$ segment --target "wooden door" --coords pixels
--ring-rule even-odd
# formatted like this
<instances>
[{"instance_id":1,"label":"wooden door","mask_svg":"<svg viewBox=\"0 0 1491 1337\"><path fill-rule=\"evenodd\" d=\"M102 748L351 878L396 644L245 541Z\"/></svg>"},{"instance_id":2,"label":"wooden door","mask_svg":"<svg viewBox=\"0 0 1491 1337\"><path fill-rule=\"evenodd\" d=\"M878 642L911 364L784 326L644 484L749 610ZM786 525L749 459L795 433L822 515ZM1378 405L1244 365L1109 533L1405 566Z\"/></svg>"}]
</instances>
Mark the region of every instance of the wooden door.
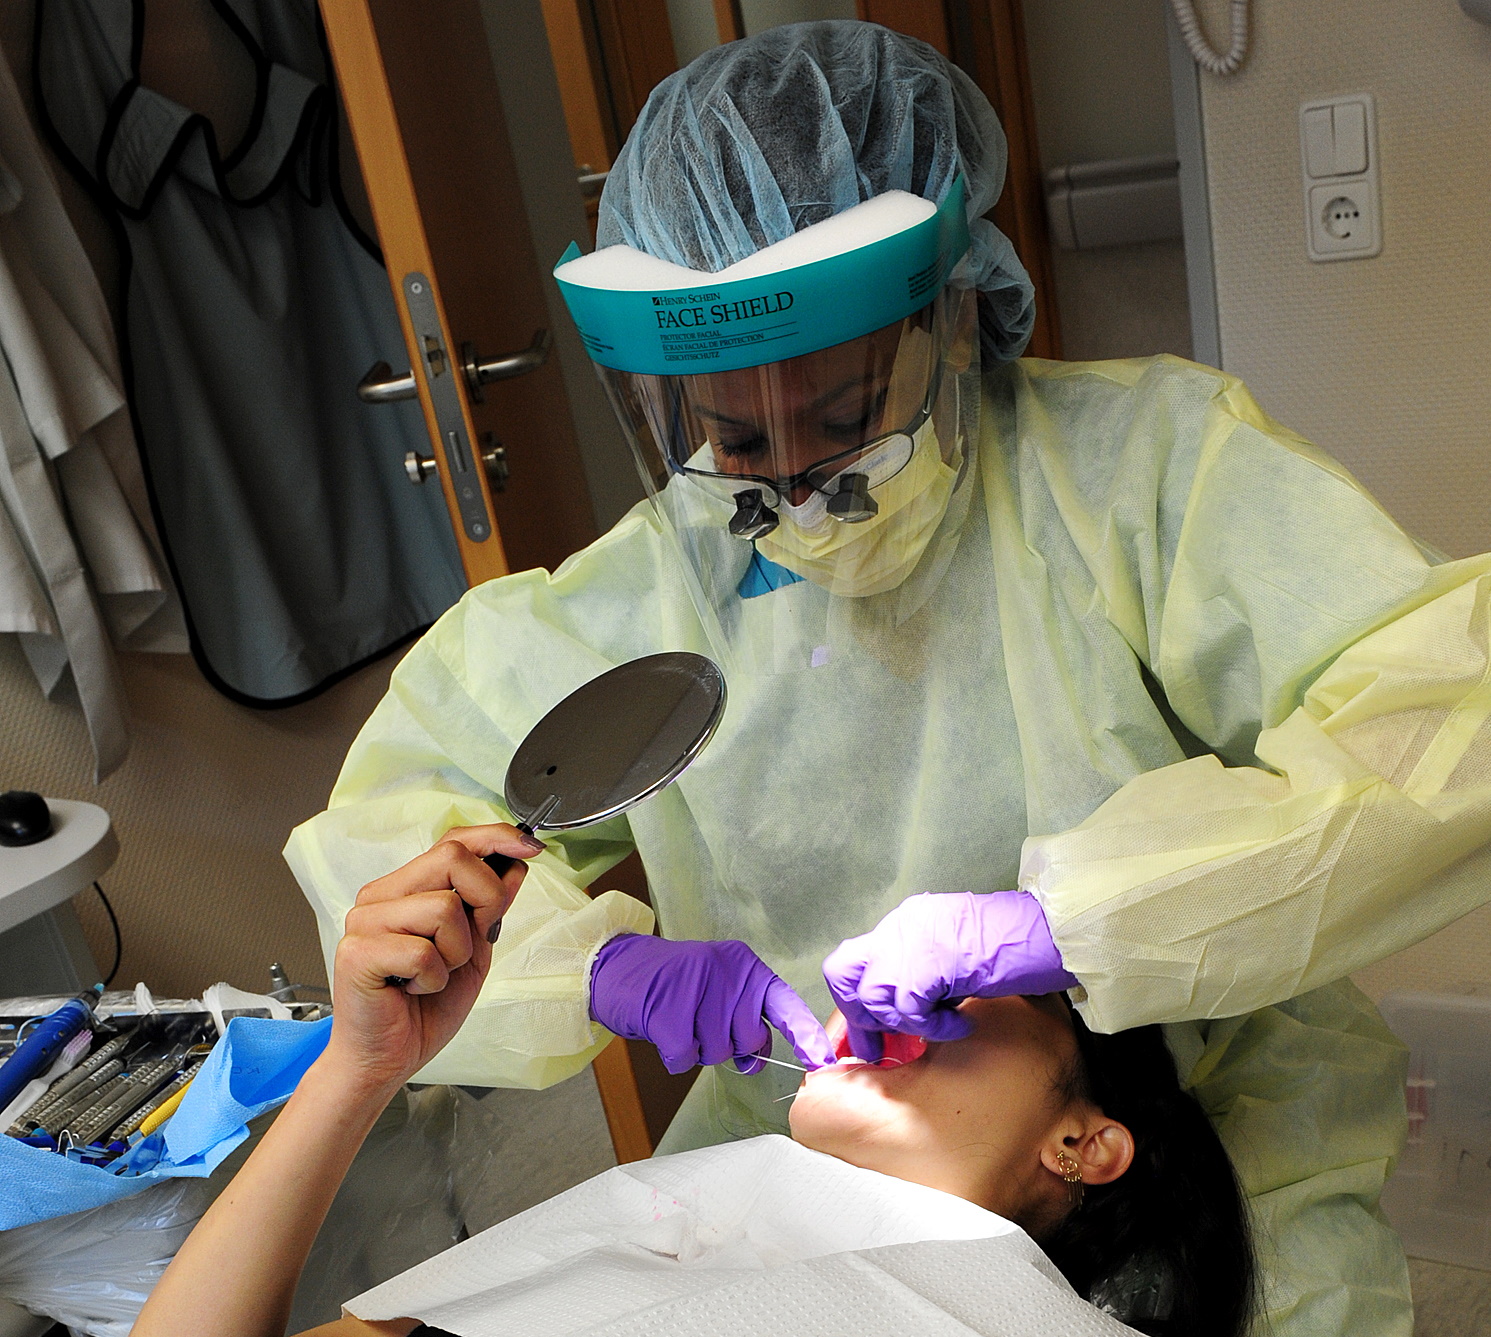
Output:
<instances>
[{"instance_id":1,"label":"wooden door","mask_svg":"<svg viewBox=\"0 0 1491 1337\"><path fill-rule=\"evenodd\" d=\"M476 0L451 0L415 5L399 0L322 0L327 35L431 442L432 471L445 495L469 583L475 584L515 569L555 565L596 536L593 514L557 359L548 358L530 372L478 388L464 365L522 352L550 325L539 261L534 252L481 13Z\"/></svg>"},{"instance_id":2,"label":"wooden door","mask_svg":"<svg viewBox=\"0 0 1491 1337\"><path fill-rule=\"evenodd\" d=\"M856 0L860 17L928 42L970 75L989 99L999 117L1009 143L1009 162L1003 191L990 216L1010 239L1035 286L1037 318L1027 354L1037 357L1060 358L1061 348L1053 267L1045 217L1042 182L1021 0Z\"/></svg>"},{"instance_id":3,"label":"wooden door","mask_svg":"<svg viewBox=\"0 0 1491 1337\"><path fill-rule=\"evenodd\" d=\"M440 481L470 585L535 565L552 568L595 536L593 513L558 360L546 357L532 370L481 387L463 365L524 351L549 324L539 259L534 252L479 0L320 0L328 41L429 435L431 449L424 472ZM619 1162L643 1159L652 1149L626 1046L613 1042L595 1062L595 1073Z\"/></svg>"}]
</instances>

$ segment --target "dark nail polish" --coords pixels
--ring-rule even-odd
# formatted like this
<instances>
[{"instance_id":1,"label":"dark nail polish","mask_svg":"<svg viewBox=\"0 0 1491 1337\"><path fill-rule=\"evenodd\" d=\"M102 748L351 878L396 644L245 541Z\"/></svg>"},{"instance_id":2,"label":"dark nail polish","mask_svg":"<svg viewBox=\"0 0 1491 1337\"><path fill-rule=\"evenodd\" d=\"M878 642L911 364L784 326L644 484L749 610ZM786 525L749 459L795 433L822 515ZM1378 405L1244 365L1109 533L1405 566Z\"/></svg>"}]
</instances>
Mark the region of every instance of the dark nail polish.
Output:
<instances>
[{"instance_id":1,"label":"dark nail polish","mask_svg":"<svg viewBox=\"0 0 1491 1337\"><path fill-rule=\"evenodd\" d=\"M491 944L495 944L499 939L502 927L502 920L500 917L490 926L487 932L487 941Z\"/></svg>"},{"instance_id":2,"label":"dark nail polish","mask_svg":"<svg viewBox=\"0 0 1491 1337\"><path fill-rule=\"evenodd\" d=\"M546 847L543 842L532 836L526 834L522 836L522 842L525 847L535 855L543 853Z\"/></svg>"}]
</instances>

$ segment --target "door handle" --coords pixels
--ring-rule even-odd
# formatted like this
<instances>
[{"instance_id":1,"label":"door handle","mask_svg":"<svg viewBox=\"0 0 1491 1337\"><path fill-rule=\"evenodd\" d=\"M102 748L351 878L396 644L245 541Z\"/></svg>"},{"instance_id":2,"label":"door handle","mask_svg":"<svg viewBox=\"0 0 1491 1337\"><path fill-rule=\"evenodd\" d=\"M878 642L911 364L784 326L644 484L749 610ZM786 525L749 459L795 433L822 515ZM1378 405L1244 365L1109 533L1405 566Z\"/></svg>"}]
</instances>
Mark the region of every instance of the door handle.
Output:
<instances>
[{"instance_id":1,"label":"door handle","mask_svg":"<svg viewBox=\"0 0 1491 1337\"><path fill-rule=\"evenodd\" d=\"M417 387L412 370L395 377L389 364L380 360L373 365L357 384L356 390L358 398L367 403L380 404L412 399L417 397Z\"/></svg>"},{"instance_id":2,"label":"door handle","mask_svg":"<svg viewBox=\"0 0 1491 1337\"><path fill-rule=\"evenodd\" d=\"M547 329L540 329L535 334L529 346L522 350L487 360L478 359L474 345L469 342L461 344L462 366L471 400L482 403L484 385L531 372L544 363L552 345L552 337ZM416 398L418 391L412 370L396 376L387 362L379 360L365 373L355 389L360 400L372 404L392 403Z\"/></svg>"},{"instance_id":3,"label":"door handle","mask_svg":"<svg viewBox=\"0 0 1491 1337\"><path fill-rule=\"evenodd\" d=\"M538 329L528 347L517 352L486 360L479 360L472 342L464 342L461 346L461 362L470 397L474 402L482 402L484 398L482 390L483 385L533 372L544 363L552 345L552 337L548 329Z\"/></svg>"}]
</instances>

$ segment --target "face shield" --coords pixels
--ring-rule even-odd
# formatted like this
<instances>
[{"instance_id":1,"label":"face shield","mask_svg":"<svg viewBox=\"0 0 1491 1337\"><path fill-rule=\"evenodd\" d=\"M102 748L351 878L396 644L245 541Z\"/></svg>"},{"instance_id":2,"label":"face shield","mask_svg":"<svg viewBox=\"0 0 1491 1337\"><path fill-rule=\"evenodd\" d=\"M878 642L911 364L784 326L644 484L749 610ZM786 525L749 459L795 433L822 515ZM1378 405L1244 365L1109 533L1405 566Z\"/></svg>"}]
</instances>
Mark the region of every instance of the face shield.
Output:
<instances>
[{"instance_id":1,"label":"face shield","mask_svg":"<svg viewBox=\"0 0 1491 1337\"><path fill-rule=\"evenodd\" d=\"M776 244L715 275L702 275L620 246L560 263L556 277L618 413L662 525L676 547L705 626L727 666L773 672L828 663L877 622L901 623L922 606L946 567L965 513L978 401L976 297L956 272L968 238L960 180L940 206L897 191L878 197Z\"/></svg>"}]
</instances>

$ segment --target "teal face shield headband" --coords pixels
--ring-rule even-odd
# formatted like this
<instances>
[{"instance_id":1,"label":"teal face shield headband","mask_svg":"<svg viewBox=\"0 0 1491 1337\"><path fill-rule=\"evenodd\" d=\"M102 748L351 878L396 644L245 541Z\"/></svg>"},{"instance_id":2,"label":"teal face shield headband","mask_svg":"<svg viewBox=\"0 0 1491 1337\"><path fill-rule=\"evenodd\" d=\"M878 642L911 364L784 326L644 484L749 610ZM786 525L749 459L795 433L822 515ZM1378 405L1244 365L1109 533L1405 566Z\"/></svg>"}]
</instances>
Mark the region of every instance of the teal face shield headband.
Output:
<instances>
[{"instance_id":1,"label":"teal face shield headband","mask_svg":"<svg viewBox=\"0 0 1491 1337\"><path fill-rule=\"evenodd\" d=\"M721 281L702 274L689 286L648 289L596 286L565 277L571 262L588 259L573 242L555 268L555 278L593 361L623 372L675 376L756 367L832 347L898 322L934 301L969 244L963 177L958 177L935 212L902 230L843 252L760 276Z\"/></svg>"}]
</instances>

